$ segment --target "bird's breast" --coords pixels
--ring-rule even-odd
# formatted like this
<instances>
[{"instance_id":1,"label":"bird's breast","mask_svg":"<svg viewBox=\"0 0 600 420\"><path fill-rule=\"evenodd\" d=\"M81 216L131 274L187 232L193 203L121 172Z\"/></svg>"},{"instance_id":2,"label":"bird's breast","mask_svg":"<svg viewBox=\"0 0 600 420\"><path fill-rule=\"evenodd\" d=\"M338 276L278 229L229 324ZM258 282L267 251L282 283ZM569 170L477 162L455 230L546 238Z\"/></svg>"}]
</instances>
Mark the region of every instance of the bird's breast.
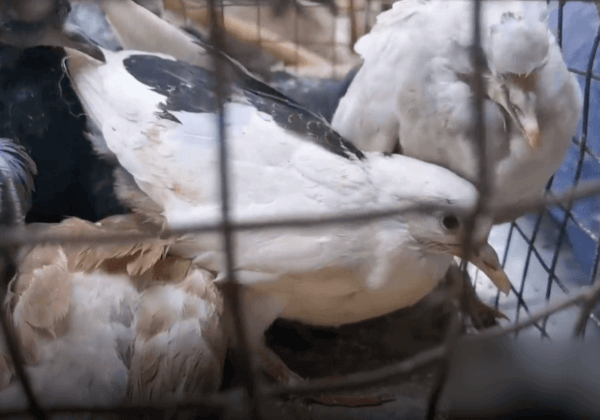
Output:
<instances>
[{"instance_id":1,"label":"bird's breast","mask_svg":"<svg viewBox=\"0 0 600 420\"><path fill-rule=\"evenodd\" d=\"M287 307L280 316L284 318L318 326L338 326L362 321L384 315L415 304L432 290L443 276L443 270L447 265L445 256L441 256L444 261L428 260L426 265L416 263L408 265L398 260L398 266L404 268L396 270L396 276L380 288L373 290L367 288L364 279L367 270L363 267L343 268L344 269L328 268L314 273L309 277L288 276L269 286L271 294L276 287L287 300Z\"/></svg>"}]
</instances>

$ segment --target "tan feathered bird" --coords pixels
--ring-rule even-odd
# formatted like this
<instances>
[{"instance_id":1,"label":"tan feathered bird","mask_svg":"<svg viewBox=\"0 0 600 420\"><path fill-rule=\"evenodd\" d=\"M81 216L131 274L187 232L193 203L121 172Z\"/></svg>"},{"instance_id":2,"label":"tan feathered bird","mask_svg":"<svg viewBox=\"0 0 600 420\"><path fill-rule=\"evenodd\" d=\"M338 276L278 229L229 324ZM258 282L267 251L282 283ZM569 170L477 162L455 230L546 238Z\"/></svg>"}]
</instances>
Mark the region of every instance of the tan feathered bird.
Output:
<instances>
[{"instance_id":1,"label":"tan feathered bird","mask_svg":"<svg viewBox=\"0 0 600 420\"><path fill-rule=\"evenodd\" d=\"M104 244L42 245L20 249L16 256L17 272L10 284L4 309L18 336L35 393L43 404L115 404L123 401L144 402L167 402L192 397L218 389L228 340L223 318L223 300L213 283L213 274L192 265L190 260L172 255L168 252L174 241L148 238L133 245ZM65 24L69 6L66 0L8 1L0 6L0 16L5 25L0 31L0 41L23 47L41 45L72 46L103 60L102 52ZM22 149L6 139L0 139L0 162L1 218L3 223L21 223L30 202L35 166ZM163 227L152 203L126 189L120 188L120 198L144 212L144 218L138 215L114 216L95 223L73 218L56 225L28 225L28 229L43 233L89 234L100 235L114 233L156 233ZM24 396L14 376L12 362L0 339L0 406L7 407L24 401Z\"/></svg>"},{"instance_id":2,"label":"tan feathered bird","mask_svg":"<svg viewBox=\"0 0 600 420\"><path fill-rule=\"evenodd\" d=\"M125 402L173 402L218 390L228 341L223 324L223 301L213 282L213 276L207 271L193 267L190 260L173 256L167 251L174 241L153 239L130 245L101 244L89 245L40 245L21 252L17 274L11 282L5 308L19 338L34 391L43 404L72 404L109 405ZM137 215L113 216L97 223L71 218L57 225L29 225L30 229L40 232L82 234L138 233L146 229ZM24 400L19 386L13 378L12 364L5 351L0 358L0 402L5 406Z\"/></svg>"}]
</instances>

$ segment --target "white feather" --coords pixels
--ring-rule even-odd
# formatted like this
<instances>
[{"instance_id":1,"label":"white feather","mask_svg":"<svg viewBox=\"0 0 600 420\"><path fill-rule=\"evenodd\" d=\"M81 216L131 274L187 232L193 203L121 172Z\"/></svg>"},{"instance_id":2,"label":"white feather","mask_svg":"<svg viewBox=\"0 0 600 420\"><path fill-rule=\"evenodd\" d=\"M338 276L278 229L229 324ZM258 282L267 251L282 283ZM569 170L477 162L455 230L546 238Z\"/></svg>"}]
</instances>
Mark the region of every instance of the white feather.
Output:
<instances>
[{"instance_id":1,"label":"white feather","mask_svg":"<svg viewBox=\"0 0 600 420\"><path fill-rule=\"evenodd\" d=\"M413 212L389 220L297 229L280 228L235 233L235 269L238 280L246 286L244 296L246 316L251 330L251 341L255 346L264 331L277 316L319 325L339 325L375 317L415 303L435 287L453 261L450 253L431 251L425 241L458 244L458 233L448 233L439 225L443 212ZM362 159L334 154L305 135L280 126L272 117L257 109L235 86L225 106L231 187L231 212L234 221L310 215L314 216L407 207L415 203L446 204L461 214L473 210L478 194L471 184L443 168L400 155L387 157L377 153L369 153ZM210 111L184 112L173 109L168 111L176 120L159 116L173 96L158 94L131 74L123 63L131 56L162 57L157 55L128 51L113 53L106 51L106 65L95 61L69 49L68 67L75 88L89 116L101 129L108 147L132 176L139 188L163 208L168 225L172 227L220 220L218 145L215 127L216 115ZM223 274L225 270L220 234L197 234L170 247L172 252L193 259L196 265ZM189 79L180 89L191 89L193 84L207 81ZM291 106L289 118L296 112ZM172 66L172 76L179 68ZM188 69L182 62L180 69Z\"/></svg>"},{"instance_id":2,"label":"white feather","mask_svg":"<svg viewBox=\"0 0 600 420\"><path fill-rule=\"evenodd\" d=\"M394 3L393 8L378 16L377 25L357 42L355 49L364 58L364 63L339 105L332 122L333 127L363 150L393 151L398 143L403 154L443 166L473 182L478 180L478 165L473 131L472 88L464 79L473 77L474 71L471 60L472 30L472 1L405 0ZM494 200L507 205L541 192L546 182L561 164L574 134L581 114L582 100L580 89L574 77L568 71L559 48L545 23L546 7L544 2L528 1L482 2L482 43L490 73L487 77L503 84L516 75L533 75L535 82L530 92L515 92L515 101L521 100L529 107L522 122L530 128L537 119L540 135L538 148L531 148L517 125L507 126L501 110L500 90L489 92L493 100L484 100L484 114L491 172L494 176Z\"/></svg>"}]
</instances>

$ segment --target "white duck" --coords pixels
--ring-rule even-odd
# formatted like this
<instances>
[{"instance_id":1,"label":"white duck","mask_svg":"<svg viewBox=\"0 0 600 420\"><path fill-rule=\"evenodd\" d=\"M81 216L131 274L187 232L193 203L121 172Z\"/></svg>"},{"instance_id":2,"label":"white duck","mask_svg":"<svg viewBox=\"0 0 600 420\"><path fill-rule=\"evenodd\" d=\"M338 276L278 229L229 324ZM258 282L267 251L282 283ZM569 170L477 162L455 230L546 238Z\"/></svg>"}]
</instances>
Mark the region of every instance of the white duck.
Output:
<instances>
[{"instance_id":1,"label":"white duck","mask_svg":"<svg viewBox=\"0 0 600 420\"><path fill-rule=\"evenodd\" d=\"M242 286L243 308L251 345L265 364L277 365L278 358L264 348L262 334L278 316L315 325L335 326L371 318L414 304L434 288L459 252L465 216L473 209L478 196L474 186L445 169L404 156L385 156L380 153L362 153L334 132L326 122L234 66L239 78L231 86L225 103L232 187L231 208L233 221L276 218L296 215L313 216L385 209L407 209L406 213L388 219L364 223L297 229L280 228L235 233L235 273ZM66 65L73 84L88 115L104 136L93 136L96 148L116 158L129 175L131 189L138 188L159 206L169 228L177 228L200 222L220 221L220 203L215 78L208 70L175 60L170 56L133 51L105 52L106 64L71 49ZM169 249L176 255L193 259L193 265L224 274L224 256L219 233L186 235ZM502 291L508 292L510 285L492 248L485 242L492 220L486 220L477 227L471 261L488 273ZM409 210L413 204L433 204L436 209Z\"/></svg>"},{"instance_id":2,"label":"white duck","mask_svg":"<svg viewBox=\"0 0 600 420\"><path fill-rule=\"evenodd\" d=\"M403 0L395 3L392 9L379 15L376 27L357 42L355 49L365 61L339 105L331 126L363 150L392 152L397 146L402 154L443 166L473 182L478 179L478 164L473 126L472 107L474 68L471 61L472 29L472 1L416 0ZM482 3L482 46L486 56L484 117L495 201L504 204L515 203L532 195L539 194L550 177L560 166L574 134L581 114L582 100L580 89L574 76L569 73L559 48L545 23L546 3L535 1L493 1Z\"/></svg>"}]
</instances>

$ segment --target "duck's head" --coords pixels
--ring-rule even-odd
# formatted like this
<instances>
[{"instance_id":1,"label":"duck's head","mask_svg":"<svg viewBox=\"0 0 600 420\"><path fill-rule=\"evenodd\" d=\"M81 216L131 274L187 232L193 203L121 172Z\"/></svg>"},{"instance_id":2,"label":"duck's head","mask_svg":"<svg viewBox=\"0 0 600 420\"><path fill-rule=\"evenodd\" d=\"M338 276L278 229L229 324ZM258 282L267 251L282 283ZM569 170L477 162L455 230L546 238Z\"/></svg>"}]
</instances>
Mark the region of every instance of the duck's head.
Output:
<instances>
[{"instance_id":1,"label":"duck's head","mask_svg":"<svg viewBox=\"0 0 600 420\"><path fill-rule=\"evenodd\" d=\"M2 43L20 48L26 48L42 46L68 47L79 50L99 60L104 61L104 55L97 45L87 38L72 25L66 22L67 17L71 10L69 0L6 0L0 3L0 43Z\"/></svg>"}]
</instances>

